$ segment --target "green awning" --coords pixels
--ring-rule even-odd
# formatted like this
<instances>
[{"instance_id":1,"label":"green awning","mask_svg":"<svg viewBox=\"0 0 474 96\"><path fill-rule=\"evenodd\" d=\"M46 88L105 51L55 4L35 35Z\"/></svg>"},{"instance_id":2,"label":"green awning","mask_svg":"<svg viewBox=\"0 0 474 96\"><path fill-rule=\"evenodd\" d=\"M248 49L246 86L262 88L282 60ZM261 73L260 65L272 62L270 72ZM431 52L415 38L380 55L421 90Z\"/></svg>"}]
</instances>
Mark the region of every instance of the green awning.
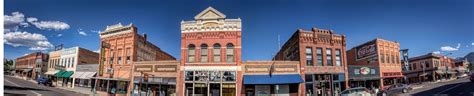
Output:
<instances>
[{"instance_id":1,"label":"green awning","mask_svg":"<svg viewBox=\"0 0 474 96\"><path fill-rule=\"evenodd\" d=\"M56 77L61 77L63 73L67 72L65 71L61 70L53 75Z\"/></svg>"},{"instance_id":2,"label":"green awning","mask_svg":"<svg viewBox=\"0 0 474 96\"><path fill-rule=\"evenodd\" d=\"M67 71L65 72L60 76L64 78L68 78L72 75L73 75L74 72L72 71Z\"/></svg>"}]
</instances>

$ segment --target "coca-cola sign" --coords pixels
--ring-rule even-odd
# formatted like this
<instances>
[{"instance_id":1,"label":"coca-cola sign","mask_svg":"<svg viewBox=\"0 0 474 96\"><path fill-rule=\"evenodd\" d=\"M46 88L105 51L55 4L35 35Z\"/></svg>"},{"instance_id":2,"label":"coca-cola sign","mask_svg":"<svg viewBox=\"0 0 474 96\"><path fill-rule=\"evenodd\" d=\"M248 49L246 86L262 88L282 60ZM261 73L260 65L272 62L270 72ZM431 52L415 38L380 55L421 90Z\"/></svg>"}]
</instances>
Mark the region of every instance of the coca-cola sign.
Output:
<instances>
[{"instance_id":1,"label":"coca-cola sign","mask_svg":"<svg viewBox=\"0 0 474 96\"><path fill-rule=\"evenodd\" d=\"M367 43L363 45L356 47L356 51L357 55L356 54L357 60L362 59L373 56L377 54L377 47L375 43L376 42L370 42L368 43Z\"/></svg>"}]
</instances>

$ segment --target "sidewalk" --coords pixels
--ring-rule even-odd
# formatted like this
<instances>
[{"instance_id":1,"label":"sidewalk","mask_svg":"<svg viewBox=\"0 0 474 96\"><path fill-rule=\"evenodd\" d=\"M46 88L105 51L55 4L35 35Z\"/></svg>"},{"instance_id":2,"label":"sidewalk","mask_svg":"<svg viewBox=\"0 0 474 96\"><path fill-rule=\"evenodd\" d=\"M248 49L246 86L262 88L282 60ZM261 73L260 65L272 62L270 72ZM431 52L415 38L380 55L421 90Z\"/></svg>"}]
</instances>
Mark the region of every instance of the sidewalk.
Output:
<instances>
[{"instance_id":1,"label":"sidewalk","mask_svg":"<svg viewBox=\"0 0 474 96\"><path fill-rule=\"evenodd\" d=\"M80 87L68 88L66 87L56 86L54 87L59 89L71 91L78 93L84 94L86 95L93 96L93 94L90 90L90 88ZM25 80L27 79L21 77L15 76L10 76L12 77L24 80ZM28 81L35 83L38 83L34 80L30 79L30 80L26 80Z\"/></svg>"}]
</instances>

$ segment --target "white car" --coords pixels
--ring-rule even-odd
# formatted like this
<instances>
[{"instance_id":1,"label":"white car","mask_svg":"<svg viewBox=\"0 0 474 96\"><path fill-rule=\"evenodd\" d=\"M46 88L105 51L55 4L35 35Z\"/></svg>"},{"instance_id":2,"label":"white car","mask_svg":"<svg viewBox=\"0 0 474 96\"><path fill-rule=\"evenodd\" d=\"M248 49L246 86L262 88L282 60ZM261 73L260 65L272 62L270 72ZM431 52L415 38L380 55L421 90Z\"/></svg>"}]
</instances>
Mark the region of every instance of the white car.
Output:
<instances>
[{"instance_id":1,"label":"white car","mask_svg":"<svg viewBox=\"0 0 474 96\"><path fill-rule=\"evenodd\" d=\"M357 88L352 88L345 90L341 92L341 96L373 96L372 92L366 88L364 87L355 87Z\"/></svg>"}]
</instances>

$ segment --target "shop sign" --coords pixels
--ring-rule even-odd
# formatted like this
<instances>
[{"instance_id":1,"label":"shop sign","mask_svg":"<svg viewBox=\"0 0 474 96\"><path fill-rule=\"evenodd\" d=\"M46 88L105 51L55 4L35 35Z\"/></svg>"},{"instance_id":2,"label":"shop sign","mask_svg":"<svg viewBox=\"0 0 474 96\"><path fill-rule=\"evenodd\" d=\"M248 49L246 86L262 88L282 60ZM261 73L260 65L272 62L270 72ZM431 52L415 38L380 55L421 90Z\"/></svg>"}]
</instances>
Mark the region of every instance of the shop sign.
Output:
<instances>
[{"instance_id":1,"label":"shop sign","mask_svg":"<svg viewBox=\"0 0 474 96\"><path fill-rule=\"evenodd\" d=\"M371 67L359 66L349 66L349 74L350 78L365 77L379 77L379 69L375 67Z\"/></svg>"},{"instance_id":2,"label":"shop sign","mask_svg":"<svg viewBox=\"0 0 474 96\"><path fill-rule=\"evenodd\" d=\"M135 66L135 70L134 68L135 72L151 72L153 67L151 66L153 65L138 65L140 66Z\"/></svg>"},{"instance_id":3,"label":"shop sign","mask_svg":"<svg viewBox=\"0 0 474 96\"><path fill-rule=\"evenodd\" d=\"M375 43L375 41L371 41L373 42L369 42L363 45L356 47L356 56L357 60L362 59L363 59L374 56L377 54L377 47Z\"/></svg>"},{"instance_id":4,"label":"shop sign","mask_svg":"<svg viewBox=\"0 0 474 96\"><path fill-rule=\"evenodd\" d=\"M177 66L175 65L156 65L155 68L155 72L176 72Z\"/></svg>"}]
</instances>

